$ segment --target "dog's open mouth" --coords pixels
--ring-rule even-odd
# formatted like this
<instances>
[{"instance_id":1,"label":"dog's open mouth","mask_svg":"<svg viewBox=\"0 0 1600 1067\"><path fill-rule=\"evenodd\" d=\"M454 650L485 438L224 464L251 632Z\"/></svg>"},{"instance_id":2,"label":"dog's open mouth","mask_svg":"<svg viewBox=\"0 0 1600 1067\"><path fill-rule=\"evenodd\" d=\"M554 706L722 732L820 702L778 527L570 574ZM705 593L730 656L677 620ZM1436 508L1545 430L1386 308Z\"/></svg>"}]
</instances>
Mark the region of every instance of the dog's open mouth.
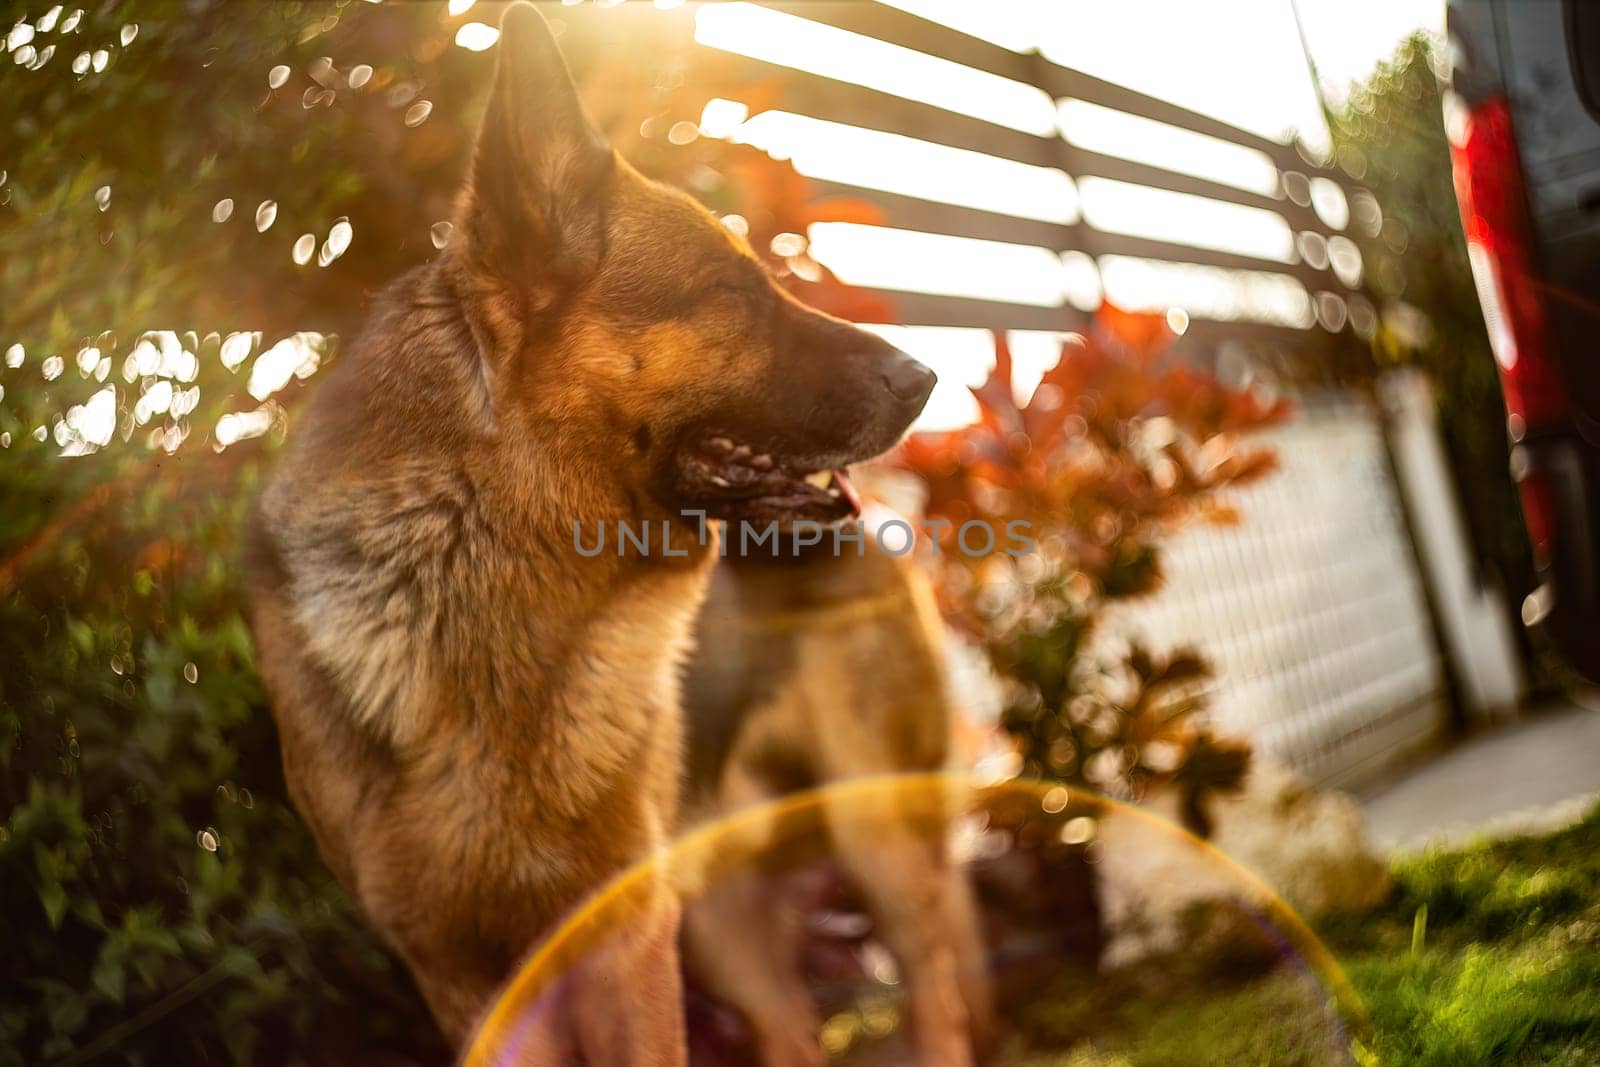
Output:
<instances>
[{"instance_id":1,"label":"dog's open mouth","mask_svg":"<svg viewBox=\"0 0 1600 1067\"><path fill-rule=\"evenodd\" d=\"M712 431L691 441L679 452L679 476L683 493L712 517L732 521L797 521L833 522L860 513L861 499L844 469L806 469L779 455L736 440L732 435Z\"/></svg>"}]
</instances>

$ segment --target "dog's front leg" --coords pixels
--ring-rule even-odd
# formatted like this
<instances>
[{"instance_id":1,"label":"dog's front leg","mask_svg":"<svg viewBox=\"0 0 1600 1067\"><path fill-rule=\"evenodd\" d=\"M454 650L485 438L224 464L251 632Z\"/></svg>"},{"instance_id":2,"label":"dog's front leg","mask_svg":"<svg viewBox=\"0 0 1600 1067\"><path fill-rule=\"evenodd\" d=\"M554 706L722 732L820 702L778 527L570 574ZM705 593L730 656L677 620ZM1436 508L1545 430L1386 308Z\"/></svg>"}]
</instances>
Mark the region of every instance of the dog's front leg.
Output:
<instances>
[{"instance_id":1,"label":"dog's front leg","mask_svg":"<svg viewBox=\"0 0 1600 1067\"><path fill-rule=\"evenodd\" d=\"M584 1062L593 1067L680 1067L688 1061L678 943L682 909L675 895L663 885L657 889L643 912L630 918L625 928L595 949L572 976L568 1015Z\"/></svg>"},{"instance_id":2,"label":"dog's front leg","mask_svg":"<svg viewBox=\"0 0 1600 1067\"><path fill-rule=\"evenodd\" d=\"M997 1022L988 966L988 957L981 930L981 915L969 873L945 857L942 874L945 890L943 901L946 910L943 925L955 952L957 972L956 977L967 1012L971 1042L980 1061L987 1061L997 1041Z\"/></svg>"},{"instance_id":3,"label":"dog's front leg","mask_svg":"<svg viewBox=\"0 0 1600 1067\"><path fill-rule=\"evenodd\" d=\"M451 939L451 931L440 931L437 937L409 937L402 931L397 939L397 947L413 976L439 1028L452 1047L461 1048L473 1032L485 1012L494 1004L503 976L501 967L490 963L481 955L466 949L468 938Z\"/></svg>"},{"instance_id":4,"label":"dog's front leg","mask_svg":"<svg viewBox=\"0 0 1600 1067\"><path fill-rule=\"evenodd\" d=\"M962 973L967 968L983 969L982 952L969 897L960 890L961 872L951 866L945 853L944 826L917 825L896 807L891 793L877 795L831 794L825 803L830 834L840 863L863 899L874 922L874 932L898 964L911 1015L912 1032L920 1062L950 1067L970 1067L975 1058L976 1046L985 1041L991 1013L984 973ZM864 743L857 751L832 753L835 765L844 765L868 748ZM882 757L868 766L892 765Z\"/></svg>"},{"instance_id":5,"label":"dog's front leg","mask_svg":"<svg viewBox=\"0 0 1600 1067\"><path fill-rule=\"evenodd\" d=\"M821 1067L827 1061L818 1037L820 1026L812 999L800 969L801 941L805 933L804 919L781 903L783 877L744 867L721 876L702 896L687 903L685 913L685 943L694 975L709 993L739 1012L755 1037L763 1067Z\"/></svg>"}]
</instances>

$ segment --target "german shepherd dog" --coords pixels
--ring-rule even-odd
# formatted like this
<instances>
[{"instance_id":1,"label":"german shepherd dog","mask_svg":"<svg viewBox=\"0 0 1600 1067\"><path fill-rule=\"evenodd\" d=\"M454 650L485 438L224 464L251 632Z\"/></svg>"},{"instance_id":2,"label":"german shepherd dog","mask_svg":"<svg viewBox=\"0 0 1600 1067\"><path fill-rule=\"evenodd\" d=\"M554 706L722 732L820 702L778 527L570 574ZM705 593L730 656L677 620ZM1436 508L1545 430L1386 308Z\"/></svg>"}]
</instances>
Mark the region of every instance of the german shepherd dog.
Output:
<instances>
[{"instance_id":1,"label":"german shepherd dog","mask_svg":"<svg viewBox=\"0 0 1600 1067\"><path fill-rule=\"evenodd\" d=\"M884 552L869 533L856 546L845 540L806 545L800 537L740 553L733 549L716 569L699 624L699 646L687 672L684 696L690 742L684 805L686 822L728 812L796 791L860 776L942 770L948 763L952 720L941 655L943 631L928 578L916 563ZM849 800L825 793L823 820L831 854L899 968L920 1063L967 1064L989 1045L992 1014L977 910L968 881L946 855L946 824L915 825L891 805L852 793ZM703 989L744 1016L766 1067L820 1066L824 1061L815 1009L802 972L803 911L788 905L784 873L752 865L726 873L684 906L684 941L689 972Z\"/></svg>"},{"instance_id":2,"label":"german shepherd dog","mask_svg":"<svg viewBox=\"0 0 1600 1067\"><path fill-rule=\"evenodd\" d=\"M530 4L515 4L504 14L497 70L449 248L384 291L363 334L311 398L252 524L252 625L293 799L333 872L408 964L445 1035L459 1045L517 961L591 890L662 845L674 827L682 756L678 675L718 543L683 512L696 509L718 520L838 520L856 506L843 467L893 446L928 398L934 375L878 338L799 304L772 281L746 246L688 197L647 180L616 156L587 120L548 27ZM685 1059L677 942L678 904L663 877L650 914L570 976L534 1034L534 1062L669 1064ZM651 551L579 553L576 543L620 522L663 532Z\"/></svg>"}]
</instances>

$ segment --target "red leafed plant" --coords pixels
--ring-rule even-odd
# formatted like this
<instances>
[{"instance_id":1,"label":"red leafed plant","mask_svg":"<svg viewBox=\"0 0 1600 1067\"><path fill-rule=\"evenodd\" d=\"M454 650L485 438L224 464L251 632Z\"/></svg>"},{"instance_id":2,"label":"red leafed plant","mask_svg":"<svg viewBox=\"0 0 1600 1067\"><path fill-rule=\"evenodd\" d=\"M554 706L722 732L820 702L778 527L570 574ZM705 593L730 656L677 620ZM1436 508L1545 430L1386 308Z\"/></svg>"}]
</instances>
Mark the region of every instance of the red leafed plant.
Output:
<instances>
[{"instance_id":1,"label":"red leafed plant","mask_svg":"<svg viewBox=\"0 0 1600 1067\"><path fill-rule=\"evenodd\" d=\"M1248 388L1234 388L1174 355L1163 318L1104 307L1085 336L1072 336L1024 404L1015 395L1010 352L997 336L995 369L976 392L978 420L962 430L914 436L904 445L899 461L926 482L928 515L950 543L941 547L941 591L949 617L985 645L1009 689L1002 724L1017 742L1025 773L1083 783L1126 796L1164 779L1188 785L1189 819L1203 830L1202 790L1237 783L1249 758L1243 746L1214 740L1199 721L1196 691L1207 666L1189 649L1161 656L1136 645L1112 661L1090 644L1097 624L1111 603L1151 592L1160 585L1159 540L1187 521L1237 522L1218 493L1267 475L1276 465L1270 449L1242 445L1240 437L1284 421L1289 405ZM982 520L998 530L1017 520L1028 522L1034 550L1016 557L997 552L977 559L957 550L955 538L962 523Z\"/></svg>"}]
</instances>

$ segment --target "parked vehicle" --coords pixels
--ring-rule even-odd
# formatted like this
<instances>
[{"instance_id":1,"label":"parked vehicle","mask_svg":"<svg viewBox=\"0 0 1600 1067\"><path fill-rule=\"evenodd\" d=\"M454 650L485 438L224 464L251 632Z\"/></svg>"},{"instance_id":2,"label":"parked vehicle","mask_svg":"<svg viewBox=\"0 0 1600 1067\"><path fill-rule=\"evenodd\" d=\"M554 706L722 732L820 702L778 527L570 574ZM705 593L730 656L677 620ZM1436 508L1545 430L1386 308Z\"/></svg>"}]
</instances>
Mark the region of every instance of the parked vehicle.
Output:
<instances>
[{"instance_id":1,"label":"parked vehicle","mask_svg":"<svg viewBox=\"0 0 1600 1067\"><path fill-rule=\"evenodd\" d=\"M1542 585L1523 605L1524 622L1544 627L1575 668L1592 680L1600 680L1600 4L1582 0L1449 0L1447 20L1454 83L1444 106L1457 194L1473 273L1502 383L1513 447L1512 464Z\"/></svg>"}]
</instances>

